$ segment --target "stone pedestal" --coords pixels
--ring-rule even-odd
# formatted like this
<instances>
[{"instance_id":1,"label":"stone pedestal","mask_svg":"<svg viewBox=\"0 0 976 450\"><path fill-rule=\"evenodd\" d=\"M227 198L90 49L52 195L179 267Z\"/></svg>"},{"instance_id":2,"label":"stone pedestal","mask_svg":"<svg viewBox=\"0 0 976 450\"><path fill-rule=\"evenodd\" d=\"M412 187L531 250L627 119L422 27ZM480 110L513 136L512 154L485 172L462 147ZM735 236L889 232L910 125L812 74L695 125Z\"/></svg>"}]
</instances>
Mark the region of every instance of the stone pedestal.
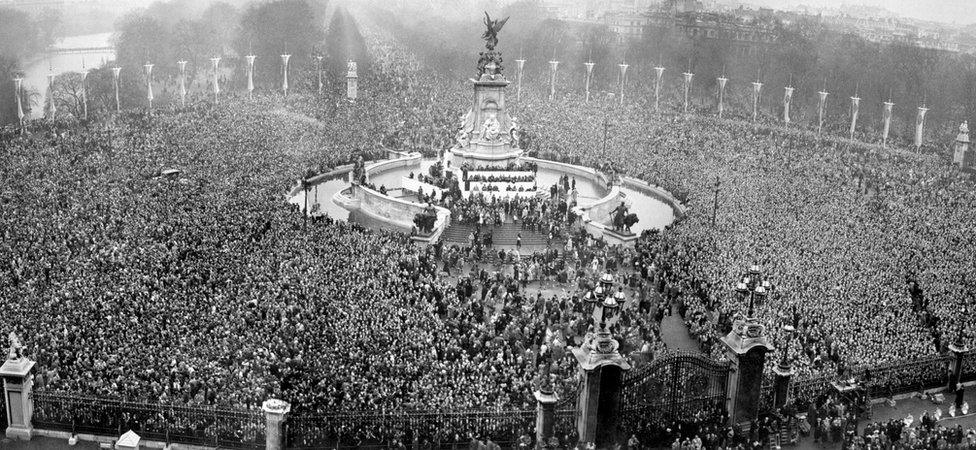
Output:
<instances>
[{"instance_id":1,"label":"stone pedestal","mask_svg":"<svg viewBox=\"0 0 976 450\"><path fill-rule=\"evenodd\" d=\"M274 399L269 399L262 404L262 408L265 414L266 420L266 450L281 450L285 448L284 439L283 424L287 414L290 412L290 404L282 400Z\"/></svg>"},{"instance_id":2,"label":"stone pedestal","mask_svg":"<svg viewBox=\"0 0 976 450\"><path fill-rule=\"evenodd\" d=\"M583 385L579 395L577 409L577 427L580 443L594 443L597 448L609 448L614 444L619 412L619 402L623 373L632 367L618 352L618 343L607 333L588 336L582 347L571 349L580 365L581 374L583 378Z\"/></svg>"},{"instance_id":3,"label":"stone pedestal","mask_svg":"<svg viewBox=\"0 0 976 450\"><path fill-rule=\"evenodd\" d=\"M774 368L774 390L773 407L778 409L784 406L789 400L789 392L791 380L794 373L793 367L779 365Z\"/></svg>"},{"instance_id":4,"label":"stone pedestal","mask_svg":"<svg viewBox=\"0 0 976 450\"><path fill-rule=\"evenodd\" d=\"M32 432L32 421L33 405L30 397L32 390L32 369L36 363L22 356L16 359L7 359L0 368L0 375L4 382L4 396L7 418L6 437L13 439L31 440Z\"/></svg>"},{"instance_id":5,"label":"stone pedestal","mask_svg":"<svg viewBox=\"0 0 976 450\"><path fill-rule=\"evenodd\" d=\"M734 325L733 329L722 341L726 348L726 353L732 362L729 382L727 406L732 423L740 423L747 422L757 417L759 410L759 403L766 353L774 350L767 338L764 327L757 323L755 319L738 320Z\"/></svg>"},{"instance_id":6,"label":"stone pedestal","mask_svg":"<svg viewBox=\"0 0 976 450\"><path fill-rule=\"evenodd\" d=\"M541 448L554 436L555 414L555 406L559 399L551 388L537 390L533 393L537 403L537 412L535 432L536 443L536 448Z\"/></svg>"}]
</instances>

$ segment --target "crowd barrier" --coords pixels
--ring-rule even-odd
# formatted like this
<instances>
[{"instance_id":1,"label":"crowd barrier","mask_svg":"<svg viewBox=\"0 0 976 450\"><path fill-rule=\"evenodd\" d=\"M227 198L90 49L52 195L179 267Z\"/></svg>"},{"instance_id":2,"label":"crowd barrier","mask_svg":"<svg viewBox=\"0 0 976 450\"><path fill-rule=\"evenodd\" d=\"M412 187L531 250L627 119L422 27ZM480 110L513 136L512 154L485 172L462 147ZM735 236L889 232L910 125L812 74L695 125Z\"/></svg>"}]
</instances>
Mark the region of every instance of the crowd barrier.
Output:
<instances>
[{"instance_id":1,"label":"crowd barrier","mask_svg":"<svg viewBox=\"0 0 976 450\"><path fill-rule=\"evenodd\" d=\"M534 439L536 414L535 410L454 410L418 412L361 412L318 415L300 415L289 417L285 424L286 447L293 449L315 448L374 447L381 448L396 439L409 447L414 443L428 443L440 448L458 445L465 446L474 438L485 440L490 439L505 448L512 448L522 435Z\"/></svg>"},{"instance_id":2,"label":"crowd barrier","mask_svg":"<svg viewBox=\"0 0 976 450\"><path fill-rule=\"evenodd\" d=\"M146 440L169 444L173 443L206 447L243 448L270 448L268 436L281 435L282 448L382 448L397 439L409 447L413 443L425 443L439 447L464 446L474 438L493 441L504 447L513 445L523 436L534 438L540 411L531 409L499 410L368 411L322 414L287 414L281 427L274 430L268 411L136 402L80 396L40 390L30 393L33 413L32 424L36 434L58 437L74 436L117 437L131 429ZM948 387L956 354L948 353L872 366L854 366L848 375L858 381L873 400ZM816 377L796 378L789 384L789 398L798 403L817 401L833 393L832 382L838 378L831 374ZM576 392L562 394L552 417L557 436L571 435L576 426ZM959 354L963 381L976 380L976 350ZM761 410L771 411L774 383L771 376L765 378L760 387Z\"/></svg>"},{"instance_id":3,"label":"crowd barrier","mask_svg":"<svg viewBox=\"0 0 976 450\"><path fill-rule=\"evenodd\" d=\"M266 418L261 411L222 409L203 406L183 406L123 401L37 391L32 393L33 407L33 425L35 429L68 432L72 435L118 436L131 429L144 439L158 442L230 448L263 448L265 444Z\"/></svg>"},{"instance_id":4,"label":"crowd barrier","mask_svg":"<svg viewBox=\"0 0 976 450\"><path fill-rule=\"evenodd\" d=\"M851 368L849 377L858 381L872 399L886 398L945 387L949 384L950 372L949 368L954 356L946 355L933 355L921 358L897 361L875 366L856 366ZM831 382L838 380L836 376L823 375L814 377L800 378L793 380L790 385L790 399L803 403L815 401L834 391ZM976 351L963 354L963 381L976 378L973 364L976 360ZM768 407L771 403L773 384L767 378L762 387L761 399L768 399L761 404ZM971 362L968 371L965 364L967 360Z\"/></svg>"}]
</instances>

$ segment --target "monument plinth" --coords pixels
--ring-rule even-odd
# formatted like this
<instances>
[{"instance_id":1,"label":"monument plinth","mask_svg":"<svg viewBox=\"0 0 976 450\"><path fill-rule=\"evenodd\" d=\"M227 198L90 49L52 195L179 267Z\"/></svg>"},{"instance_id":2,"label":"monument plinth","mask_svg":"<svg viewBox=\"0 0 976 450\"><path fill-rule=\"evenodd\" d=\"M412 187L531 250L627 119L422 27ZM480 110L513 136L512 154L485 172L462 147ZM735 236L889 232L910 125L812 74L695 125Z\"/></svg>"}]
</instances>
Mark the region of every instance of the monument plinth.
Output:
<instances>
[{"instance_id":1,"label":"monument plinth","mask_svg":"<svg viewBox=\"0 0 976 450\"><path fill-rule=\"evenodd\" d=\"M456 144L451 153L461 158L460 164L466 163L473 166L503 166L522 155L522 151L518 147L517 137L518 127L516 120L508 114L505 101L505 93L509 82L500 73L500 66L496 61L492 60L481 68L482 72L478 79L469 79L473 86L474 95L472 107L461 120L461 127L458 133ZM500 56L495 52L493 57L500 60Z\"/></svg>"},{"instance_id":2,"label":"monument plinth","mask_svg":"<svg viewBox=\"0 0 976 450\"><path fill-rule=\"evenodd\" d=\"M451 149L447 161L461 181L461 190L463 196L479 195L487 197L531 197L537 195L534 171L504 169L518 166L518 160L523 153L519 146L520 131L517 120L508 113L506 102L506 90L510 83L503 75L503 61L501 53L495 50L498 32L507 20L495 21L486 15L485 25L487 29L483 37L486 41L486 50L479 54L476 77L469 80L474 88L471 108L460 120L460 126L455 137L456 143Z\"/></svg>"}]
</instances>

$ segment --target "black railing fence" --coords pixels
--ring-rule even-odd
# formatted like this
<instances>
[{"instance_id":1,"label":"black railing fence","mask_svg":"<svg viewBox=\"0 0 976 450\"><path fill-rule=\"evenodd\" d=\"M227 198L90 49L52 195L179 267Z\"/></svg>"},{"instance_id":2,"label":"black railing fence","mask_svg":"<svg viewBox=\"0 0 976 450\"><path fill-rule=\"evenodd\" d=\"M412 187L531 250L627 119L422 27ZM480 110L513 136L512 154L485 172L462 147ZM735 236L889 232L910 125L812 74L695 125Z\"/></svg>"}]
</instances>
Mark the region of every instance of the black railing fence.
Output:
<instances>
[{"instance_id":1,"label":"black railing fence","mask_svg":"<svg viewBox=\"0 0 976 450\"><path fill-rule=\"evenodd\" d=\"M34 428L118 437L130 428L147 440L218 447L263 448L265 444L266 420L262 411L223 409L205 406L183 406L102 399L41 391L32 393ZM285 444L289 448L386 448L399 442L409 447L415 443L441 448L465 447L475 438L482 441L490 440L504 447L515 446L524 435L534 440L536 410L490 410L334 413L323 415L291 414L284 423ZM714 362L698 356L676 355L632 370L624 379L624 415L641 422L658 422L689 415L724 400L727 364ZM944 354L868 367L860 366L851 369L850 376L859 380L871 398L881 398L941 387L948 384L953 354ZM794 378L790 386L790 398L801 403L817 401L834 392L831 383L837 376ZM562 439L576 434L576 392L568 391L556 405L555 434ZM975 350L962 355L963 381L976 381L976 354ZM760 396L762 410L767 411L772 408L773 377L763 378ZM4 407L0 412L0 423L6 423Z\"/></svg>"},{"instance_id":2,"label":"black railing fence","mask_svg":"<svg viewBox=\"0 0 976 450\"><path fill-rule=\"evenodd\" d=\"M823 396L830 393L832 377L823 376L808 378L794 379L790 386L790 395L787 397L799 403L807 403L817 401ZM772 384L768 388L772 391Z\"/></svg>"},{"instance_id":3,"label":"black railing fence","mask_svg":"<svg viewBox=\"0 0 976 450\"><path fill-rule=\"evenodd\" d=\"M949 365L954 356L948 355L934 355L917 359L900 361L873 367L858 367L851 371L861 380L864 380L864 385L871 398L882 398L946 386L949 379Z\"/></svg>"},{"instance_id":4,"label":"black railing fence","mask_svg":"<svg viewBox=\"0 0 976 450\"><path fill-rule=\"evenodd\" d=\"M399 442L409 447L415 443L438 448L450 448L456 446L467 446L474 438L485 442L489 439L505 448L515 447L520 437L527 436L534 441L536 410L472 410L466 411L418 412L374 412L342 413L322 415L295 415L288 418L285 424L286 448L387 448Z\"/></svg>"},{"instance_id":5,"label":"black railing fence","mask_svg":"<svg viewBox=\"0 0 976 450\"><path fill-rule=\"evenodd\" d=\"M962 360L962 381L967 382L976 381L976 350L972 350L964 354Z\"/></svg>"},{"instance_id":6,"label":"black railing fence","mask_svg":"<svg viewBox=\"0 0 976 450\"><path fill-rule=\"evenodd\" d=\"M7 400L3 398L0 402L0 427L6 428L8 423L7 408ZM5 395L7 394L2 394Z\"/></svg>"},{"instance_id":7,"label":"black railing fence","mask_svg":"<svg viewBox=\"0 0 976 450\"><path fill-rule=\"evenodd\" d=\"M768 411L773 409L774 405L775 386L774 385L774 377L772 373L766 373L762 380L759 401L759 411Z\"/></svg>"},{"instance_id":8,"label":"black railing fence","mask_svg":"<svg viewBox=\"0 0 976 450\"><path fill-rule=\"evenodd\" d=\"M900 361L874 366L856 366L850 372L850 376L858 380L871 398L884 398L946 386L949 379L949 367L954 355L933 355L927 357ZM794 379L790 386L791 394L789 398L803 403L817 401L830 394L833 389L830 382L836 380L837 376L820 376L816 377ZM968 373L970 377L976 375L976 356L964 355L963 364L964 380ZM772 384L763 383L763 395L771 397ZM970 370L974 372L968 372L966 366L967 357L970 361Z\"/></svg>"},{"instance_id":9,"label":"black railing fence","mask_svg":"<svg viewBox=\"0 0 976 450\"><path fill-rule=\"evenodd\" d=\"M118 436L131 429L145 439L165 442L220 447L245 448L264 448L265 442L266 420L262 411L221 409L202 406L182 406L146 403L84 397L38 391L32 393L33 407L33 426L38 429L71 432L75 434L90 434L110 436Z\"/></svg>"}]
</instances>

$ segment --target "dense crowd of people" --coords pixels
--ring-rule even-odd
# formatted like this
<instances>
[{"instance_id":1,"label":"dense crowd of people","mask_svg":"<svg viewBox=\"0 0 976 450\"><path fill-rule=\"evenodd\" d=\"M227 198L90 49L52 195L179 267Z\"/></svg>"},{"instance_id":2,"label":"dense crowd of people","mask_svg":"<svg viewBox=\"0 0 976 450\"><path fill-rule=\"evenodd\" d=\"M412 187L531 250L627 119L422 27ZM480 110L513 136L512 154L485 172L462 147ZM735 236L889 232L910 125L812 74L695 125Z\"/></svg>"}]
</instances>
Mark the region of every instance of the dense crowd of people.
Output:
<instances>
[{"instance_id":1,"label":"dense crowd of people","mask_svg":"<svg viewBox=\"0 0 976 450\"><path fill-rule=\"evenodd\" d=\"M374 44L376 71L363 76L361 100L351 105L338 95L240 98L157 114L124 113L103 124L35 124L27 136L4 131L0 183L0 267L1 331L20 334L37 364L36 389L139 401L255 409L269 397L285 398L300 412L532 408L532 389L547 372L562 393L576 387L576 367L567 347L580 344L593 325L581 298L601 272L613 272L630 299L615 330L625 351L663 353L659 327L662 316L678 310L706 351L719 356L718 340L748 304L731 289L746 268L757 263L776 288L755 310L776 346L789 345L789 359L803 378L941 352L961 328L969 335L974 319L959 311L972 292L976 195L968 178L949 167L943 156L909 154L821 138L804 132L708 119L653 115L645 100L612 109L607 102L548 101L541 90L526 89L518 109L531 154L615 169L666 188L694 208L661 233L645 233L634 250L611 248L571 229L569 179L540 196L500 200L477 196L450 203L456 223L488 225L511 221L564 240L565 245L508 259L514 273L501 272L472 253L492 243L473 236L467 247L418 247L402 234L375 231L326 217L306 221L282 196L310 167L322 172L360 157L379 159L386 148L436 154L450 146L468 87L424 74L399 50ZM718 448L728 429L696 426L695 432L669 430L678 446ZM964 441L956 429L928 427L902 442ZM895 433L885 431L848 439L856 449ZM537 280L556 282L561 293L527 284ZM607 145L601 146L604 118L614 125Z\"/></svg>"}]
</instances>

